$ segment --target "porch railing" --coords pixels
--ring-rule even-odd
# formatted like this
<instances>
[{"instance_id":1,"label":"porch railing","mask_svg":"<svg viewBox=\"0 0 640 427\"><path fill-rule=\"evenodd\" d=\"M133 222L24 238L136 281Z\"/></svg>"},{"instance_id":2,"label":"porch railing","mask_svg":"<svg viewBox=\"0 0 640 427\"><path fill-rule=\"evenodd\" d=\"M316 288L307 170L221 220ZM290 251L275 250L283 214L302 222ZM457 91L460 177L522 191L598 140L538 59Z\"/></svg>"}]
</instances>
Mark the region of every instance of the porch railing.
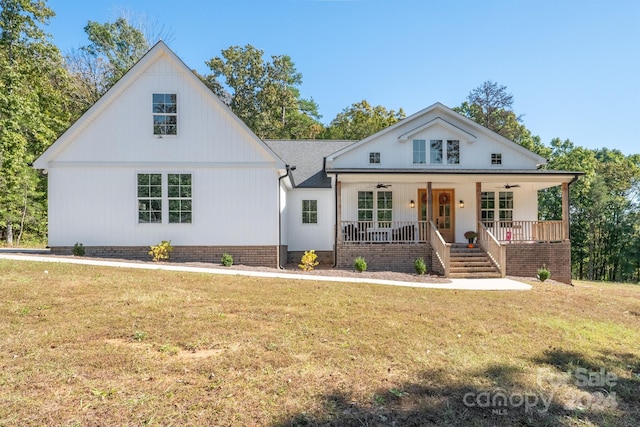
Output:
<instances>
[{"instance_id":1,"label":"porch railing","mask_svg":"<svg viewBox=\"0 0 640 427\"><path fill-rule=\"evenodd\" d=\"M478 238L478 243L492 260L500 272L502 277L506 277L506 249L489 231L485 224L479 221L478 226L479 231Z\"/></svg>"},{"instance_id":2,"label":"porch railing","mask_svg":"<svg viewBox=\"0 0 640 427\"><path fill-rule=\"evenodd\" d=\"M431 220L429 223L430 237L431 245L438 260L442 269L444 277L449 277L450 253L451 245L450 243L446 243L442 236L439 232L435 224Z\"/></svg>"},{"instance_id":3,"label":"porch railing","mask_svg":"<svg viewBox=\"0 0 640 427\"><path fill-rule=\"evenodd\" d=\"M534 242L539 241L543 242L562 241L568 237L564 235L563 221L494 221L492 222L482 221L486 228L498 241L505 242L524 242L529 241Z\"/></svg>"},{"instance_id":4,"label":"porch railing","mask_svg":"<svg viewBox=\"0 0 640 427\"><path fill-rule=\"evenodd\" d=\"M341 226L343 243L425 243L427 240L427 221L342 221Z\"/></svg>"},{"instance_id":5,"label":"porch railing","mask_svg":"<svg viewBox=\"0 0 640 427\"><path fill-rule=\"evenodd\" d=\"M346 243L427 243L430 232L429 221L341 221L341 242ZM564 229L562 221L497 221L489 222L483 221L482 223L490 234L498 241L504 243L535 242L544 242L563 241L568 237L564 235Z\"/></svg>"}]
</instances>

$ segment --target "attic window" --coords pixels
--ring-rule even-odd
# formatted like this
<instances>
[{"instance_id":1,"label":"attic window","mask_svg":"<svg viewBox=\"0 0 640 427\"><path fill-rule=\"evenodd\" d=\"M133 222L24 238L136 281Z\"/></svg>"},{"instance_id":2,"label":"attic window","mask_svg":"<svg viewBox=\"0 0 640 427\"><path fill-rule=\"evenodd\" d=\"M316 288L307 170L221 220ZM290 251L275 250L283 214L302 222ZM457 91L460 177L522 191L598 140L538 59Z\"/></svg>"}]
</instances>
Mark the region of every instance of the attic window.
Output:
<instances>
[{"instance_id":1,"label":"attic window","mask_svg":"<svg viewBox=\"0 0 640 427\"><path fill-rule=\"evenodd\" d=\"M491 164L494 165L502 165L502 154L500 153L492 153L491 156Z\"/></svg>"},{"instance_id":2,"label":"attic window","mask_svg":"<svg viewBox=\"0 0 640 427\"><path fill-rule=\"evenodd\" d=\"M177 135L177 94L153 94L153 129L154 135Z\"/></svg>"},{"instance_id":3,"label":"attic window","mask_svg":"<svg viewBox=\"0 0 640 427\"><path fill-rule=\"evenodd\" d=\"M380 152L370 152L369 155L369 163L372 164L380 164Z\"/></svg>"}]
</instances>

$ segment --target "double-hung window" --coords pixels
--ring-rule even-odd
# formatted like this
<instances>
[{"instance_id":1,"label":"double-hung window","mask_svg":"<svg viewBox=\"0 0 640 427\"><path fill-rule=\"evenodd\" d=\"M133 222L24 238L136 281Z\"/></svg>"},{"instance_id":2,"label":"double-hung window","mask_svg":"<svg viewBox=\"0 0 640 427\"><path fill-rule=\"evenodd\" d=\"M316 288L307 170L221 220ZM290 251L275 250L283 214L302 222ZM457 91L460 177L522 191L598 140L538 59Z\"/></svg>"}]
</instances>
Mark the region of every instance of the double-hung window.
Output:
<instances>
[{"instance_id":1,"label":"double-hung window","mask_svg":"<svg viewBox=\"0 0 640 427\"><path fill-rule=\"evenodd\" d=\"M513 192L499 192L497 203L496 202L496 192L481 192L481 221L488 226L492 226L496 219L500 222L500 227L509 227L512 225L513 217L514 201Z\"/></svg>"},{"instance_id":2,"label":"double-hung window","mask_svg":"<svg viewBox=\"0 0 640 427\"><path fill-rule=\"evenodd\" d=\"M499 192L499 219L503 226L511 226L513 219L513 213L514 203L513 192Z\"/></svg>"},{"instance_id":3,"label":"double-hung window","mask_svg":"<svg viewBox=\"0 0 640 427\"><path fill-rule=\"evenodd\" d=\"M358 191L358 221L370 222L377 221L377 227L382 228L387 228L391 227L393 218L393 212L392 191L379 191L375 192L371 191Z\"/></svg>"},{"instance_id":4,"label":"double-hung window","mask_svg":"<svg viewBox=\"0 0 640 427\"><path fill-rule=\"evenodd\" d=\"M317 200L302 200L302 224L317 224Z\"/></svg>"},{"instance_id":5,"label":"double-hung window","mask_svg":"<svg viewBox=\"0 0 640 427\"><path fill-rule=\"evenodd\" d=\"M191 174L168 174L168 195L169 217L169 223L192 223L192 181Z\"/></svg>"},{"instance_id":6,"label":"double-hung window","mask_svg":"<svg viewBox=\"0 0 640 427\"><path fill-rule=\"evenodd\" d=\"M392 219L392 191L377 191L377 213L378 227L385 228L390 228Z\"/></svg>"},{"instance_id":7,"label":"double-hung window","mask_svg":"<svg viewBox=\"0 0 640 427\"><path fill-rule=\"evenodd\" d=\"M139 173L137 179L138 223L163 223L163 213L168 216L168 223L192 223L192 174L167 174L165 182L161 173Z\"/></svg>"},{"instance_id":8,"label":"double-hung window","mask_svg":"<svg viewBox=\"0 0 640 427\"><path fill-rule=\"evenodd\" d=\"M153 113L153 131L154 135L177 135L177 94L153 94L153 105L152 109Z\"/></svg>"},{"instance_id":9,"label":"double-hung window","mask_svg":"<svg viewBox=\"0 0 640 427\"><path fill-rule=\"evenodd\" d=\"M162 223L162 174L138 174L137 183L138 217L139 223Z\"/></svg>"}]
</instances>

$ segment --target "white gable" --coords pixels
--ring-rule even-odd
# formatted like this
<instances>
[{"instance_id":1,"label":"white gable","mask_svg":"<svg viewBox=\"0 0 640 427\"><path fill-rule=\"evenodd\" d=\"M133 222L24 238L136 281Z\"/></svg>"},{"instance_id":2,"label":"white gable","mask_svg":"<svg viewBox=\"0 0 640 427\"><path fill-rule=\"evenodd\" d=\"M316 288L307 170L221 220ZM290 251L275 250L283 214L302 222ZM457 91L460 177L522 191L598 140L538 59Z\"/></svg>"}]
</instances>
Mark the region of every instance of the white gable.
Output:
<instances>
[{"instance_id":1,"label":"white gable","mask_svg":"<svg viewBox=\"0 0 640 427\"><path fill-rule=\"evenodd\" d=\"M441 104L434 105L337 153L327 158L327 169L439 169L494 169L498 167L504 169L513 169L534 170L546 160L533 153L472 121ZM443 141L445 159L447 141L456 141L459 146L459 164L447 164L446 160L441 164L431 164L429 160L429 145L431 140ZM424 140L426 145L426 163L414 164L413 159L414 140ZM380 164L369 163L370 153L380 153ZM492 154L501 154L502 163L500 166L492 165Z\"/></svg>"},{"instance_id":2,"label":"white gable","mask_svg":"<svg viewBox=\"0 0 640 427\"><path fill-rule=\"evenodd\" d=\"M45 169L55 164L81 163L174 164L264 164L272 167L285 168L282 163L261 140L254 135L161 41L143 59L36 161L35 167ZM177 94L177 135L153 135L152 98L154 93Z\"/></svg>"}]
</instances>

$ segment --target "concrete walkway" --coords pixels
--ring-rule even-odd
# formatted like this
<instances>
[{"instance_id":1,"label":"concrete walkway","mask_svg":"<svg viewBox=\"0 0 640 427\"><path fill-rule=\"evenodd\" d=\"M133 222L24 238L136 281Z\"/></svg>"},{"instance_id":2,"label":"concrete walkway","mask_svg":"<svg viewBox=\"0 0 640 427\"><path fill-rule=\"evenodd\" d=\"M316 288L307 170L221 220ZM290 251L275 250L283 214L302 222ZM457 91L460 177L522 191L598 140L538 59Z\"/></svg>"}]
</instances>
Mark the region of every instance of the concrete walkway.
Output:
<instances>
[{"instance_id":1,"label":"concrete walkway","mask_svg":"<svg viewBox=\"0 0 640 427\"><path fill-rule=\"evenodd\" d=\"M493 279L449 279L449 283L433 283L411 282L349 277L335 277L316 275L295 274L283 272L268 272L237 270L232 268L219 268L197 267L175 264L140 263L102 260L83 258L76 258L20 254L0 253L0 259L20 261L64 263L138 269L175 271L227 275L236 275L294 280L304 280L338 282L363 283L435 289L464 290L531 290L531 285L505 278Z\"/></svg>"}]
</instances>

